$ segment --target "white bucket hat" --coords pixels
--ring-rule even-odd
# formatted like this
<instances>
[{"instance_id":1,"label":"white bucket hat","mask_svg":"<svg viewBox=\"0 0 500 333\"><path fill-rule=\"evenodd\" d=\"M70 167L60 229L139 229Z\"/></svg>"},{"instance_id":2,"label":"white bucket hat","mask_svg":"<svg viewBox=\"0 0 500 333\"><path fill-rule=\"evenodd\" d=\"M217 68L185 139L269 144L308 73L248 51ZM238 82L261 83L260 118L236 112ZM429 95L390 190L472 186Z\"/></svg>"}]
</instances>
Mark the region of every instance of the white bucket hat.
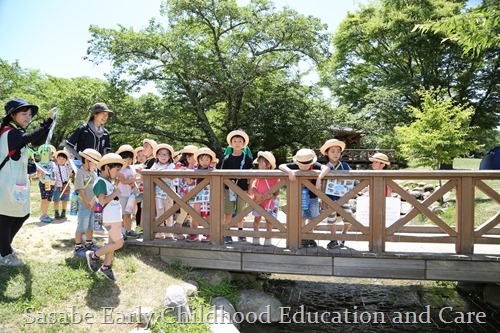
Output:
<instances>
[{"instance_id":1,"label":"white bucket hat","mask_svg":"<svg viewBox=\"0 0 500 333\"><path fill-rule=\"evenodd\" d=\"M310 149L306 149L304 148L297 151L297 153L293 157L293 161L295 164L299 164L305 166L309 166L313 164L317 161L317 157L314 151Z\"/></svg>"}]
</instances>

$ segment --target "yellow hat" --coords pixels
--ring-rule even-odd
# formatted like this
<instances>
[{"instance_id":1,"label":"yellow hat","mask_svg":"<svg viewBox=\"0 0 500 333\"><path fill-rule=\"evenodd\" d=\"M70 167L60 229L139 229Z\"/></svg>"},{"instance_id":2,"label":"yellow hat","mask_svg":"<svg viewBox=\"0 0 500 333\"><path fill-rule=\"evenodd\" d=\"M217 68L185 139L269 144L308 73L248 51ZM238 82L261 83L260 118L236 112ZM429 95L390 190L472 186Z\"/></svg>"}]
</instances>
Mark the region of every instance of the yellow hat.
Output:
<instances>
[{"instance_id":1,"label":"yellow hat","mask_svg":"<svg viewBox=\"0 0 500 333\"><path fill-rule=\"evenodd\" d=\"M310 149L306 149L304 148L305 149L300 149L293 158L293 163L298 164L305 166L309 166L313 164L317 161L317 157L314 151Z\"/></svg>"},{"instance_id":2,"label":"yellow hat","mask_svg":"<svg viewBox=\"0 0 500 333\"><path fill-rule=\"evenodd\" d=\"M89 148L88 148L84 150L80 152L79 151L79 155L85 158L85 159L97 164L100 160L102 157L102 155L97 151L93 149Z\"/></svg>"},{"instance_id":3,"label":"yellow hat","mask_svg":"<svg viewBox=\"0 0 500 333\"><path fill-rule=\"evenodd\" d=\"M274 156L271 152L267 151L259 151L257 155L257 157L253 162L254 164L258 163L258 158L261 157L265 158L271 165L272 169L275 169L276 167L276 160Z\"/></svg>"},{"instance_id":4,"label":"yellow hat","mask_svg":"<svg viewBox=\"0 0 500 333\"><path fill-rule=\"evenodd\" d=\"M53 145L49 145L49 147L51 151L51 153L55 155L56 153L56 149Z\"/></svg>"},{"instance_id":5,"label":"yellow hat","mask_svg":"<svg viewBox=\"0 0 500 333\"><path fill-rule=\"evenodd\" d=\"M234 130L229 133L226 138L228 145L231 145L231 139L235 136L239 136L243 137L245 142L245 146L248 146L249 142L249 138L247 134L244 131L240 130Z\"/></svg>"},{"instance_id":6,"label":"yellow hat","mask_svg":"<svg viewBox=\"0 0 500 333\"><path fill-rule=\"evenodd\" d=\"M66 157L66 159L69 159L69 153L63 150L60 150L56 151L54 155L55 155L56 159L59 155L64 154Z\"/></svg>"},{"instance_id":7,"label":"yellow hat","mask_svg":"<svg viewBox=\"0 0 500 333\"><path fill-rule=\"evenodd\" d=\"M371 157L368 159L373 162L374 161L378 161L384 164L389 165L390 165L389 159L387 155L382 153L376 153Z\"/></svg>"},{"instance_id":8,"label":"yellow hat","mask_svg":"<svg viewBox=\"0 0 500 333\"><path fill-rule=\"evenodd\" d=\"M143 141L143 145L144 143L148 143L153 149L154 150L157 145L157 142L155 140L149 139L144 139Z\"/></svg>"},{"instance_id":9,"label":"yellow hat","mask_svg":"<svg viewBox=\"0 0 500 333\"><path fill-rule=\"evenodd\" d=\"M205 154L210 155L213 162L216 158L216 154L210 148L204 147L203 148L199 148L194 154L194 157L197 162L199 156Z\"/></svg>"},{"instance_id":10,"label":"yellow hat","mask_svg":"<svg viewBox=\"0 0 500 333\"><path fill-rule=\"evenodd\" d=\"M198 149L198 147L194 145L187 145L178 152L180 154L184 153L191 154L195 154Z\"/></svg>"},{"instance_id":11,"label":"yellow hat","mask_svg":"<svg viewBox=\"0 0 500 333\"><path fill-rule=\"evenodd\" d=\"M123 168L124 167L128 164L127 163L123 158L122 160L121 156L115 153L108 153L103 156L98 163L98 169L101 170L102 166L109 164L121 164Z\"/></svg>"},{"instance_id":12,"label":"yellow hat","mask_svg":"<svg viewBox=\"0 0 500 333\"><path fill-rule=\"evenodd\" d=\"M159 144L154 148L153 155L156 159L157 155L157 152L161 149L166 149L170 152L171 158L173 158L175 151L171 145L167 144Z\"/></svg>"},{"instance_id":13,"label":"yellow hat","mask_svg":"<svg viewBox=\"0 0 500 333\"><path fill-rule=\"evenodd\" d=\"M123 152L131 152L133 155L134 160L136 157L136 152L134 148L130 145L126 144L121 146L120 146L116 152L116 154L121 154Z\"/></svg>"},{"instance_id":14,"label":"yellow hat","mask_svg":"<svg viewBox=\"0 0 500 333\"><path fill-rule=\"evenodd\" d=\"M345 148L345 143L339 140L335 139L329 139L331 140L327 140L320 149L320 152L324 155L326 155L326 152L330 147L337 146L341 148L341 153Z\"/></svg>"}]
</instances>

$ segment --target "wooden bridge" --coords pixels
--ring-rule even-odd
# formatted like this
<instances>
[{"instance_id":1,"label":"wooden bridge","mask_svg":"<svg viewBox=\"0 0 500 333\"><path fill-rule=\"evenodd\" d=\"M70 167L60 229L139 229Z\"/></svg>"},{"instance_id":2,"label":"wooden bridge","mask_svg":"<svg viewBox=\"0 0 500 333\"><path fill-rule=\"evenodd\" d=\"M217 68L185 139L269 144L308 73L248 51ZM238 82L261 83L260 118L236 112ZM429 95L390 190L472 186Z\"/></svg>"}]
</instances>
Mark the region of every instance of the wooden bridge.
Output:
<instances>
[{"instance_id":1,"label":"wooden bridge","mask_svg":"<svg viewBox=\"0 0 500 333\"><path fill-rule=\"evenodd\" d=\"M162 179L189 178L194 176L193 171L142 171L144 179L144 198L143 209L144 231L143 239L127 241L127 246L139 246L169 262L181 260L186 266L239 271L383 278L500 282L500 185L500 171L370 171L330 172L325 179L354 180L355 186L337 202L331 201L322 191L317 191L309 180L318 177L315 171L299 171L295 182L290 182L286 174L280 171L228 171L196 172L196 177L205 179L182 198L169 188ZM280 190L285 209L276 219L265 211L230 179L279 178L279 182L270 191ZM302 227L300 196L302 185L316 194L327 206L315 220ZM326 244L333 237L323 220L334 211L353 226L347 234L336 233L334 239L346 241L347 247L327 251ZM229 187L249 204L243 211L224 224L224 186ZM204 243L153 239L156 232L211 234L211 243ZM204 220L188 201L210 184L211 215L208 221ZM178 224L172 227L160 226L166 218L173 215L181 207L199 222L199 229L185 228ZM274 226L272 231L253 231L252 224L247 222L243 230L237 230L237 222L249 214L255 209ZM424 182L443 183L424 200L416 200L406 188L409 182ZM394 217L394 212L386 208L386 185L412 208ZM274 247L256 246L246 241L223 245L223 236L268 237L273 239ZM159 186L170 197L174 199L174 205L159 217L155 213L155 186ZM341 206L353 198L358 201L362 192L366 195L365 222L358 206L356 214L350 215ZM445 214L439 215L431 209L431 205L444 198L452 205ZM300 248L301 239L314 239L320 244L314 248ZM497 203L493 211L479 214L483 202ZM425 224L415 225L415 220L426 220Z\"/></svg>"}]
</instances>

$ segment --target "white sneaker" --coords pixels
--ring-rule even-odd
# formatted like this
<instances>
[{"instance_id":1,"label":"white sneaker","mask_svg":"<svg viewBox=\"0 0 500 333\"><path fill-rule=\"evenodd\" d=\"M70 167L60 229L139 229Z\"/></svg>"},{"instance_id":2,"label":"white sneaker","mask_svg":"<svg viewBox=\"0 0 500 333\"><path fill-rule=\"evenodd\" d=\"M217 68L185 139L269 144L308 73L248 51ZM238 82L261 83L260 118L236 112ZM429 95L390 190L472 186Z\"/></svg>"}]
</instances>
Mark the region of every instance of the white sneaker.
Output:
<instances>
[{"instance_id":1,"label":"white sneaker","mask_svg":"<svg viewBox=\"0 0 500 333\"><path fill-rule=\"evenodd\" d=\"M24 262L22 261L13 254L10 254L4 257L0 257L0 265L5 266L20 266L24 265Z\"/></svg>"},{"instance_id":2,"label":"white sneaker","mask_svg":"<svg viewBox=\"0 0 500 333\"><path fill-rule=\"evenodd\" d=\"M256 237L253 237L253 245L260 245L260 239Z\"/></svg>"},{"instance_id":3,"label":"white sneaker","mask_svg":"<svg viewBox=\"0 0 500 333\"><path fill-rule=\"evenodd\" d=\"M272 246L273 244L272 245L272 240L269 238L265 238L264 245L265 246Z\"/></svg>"}]
</instances>

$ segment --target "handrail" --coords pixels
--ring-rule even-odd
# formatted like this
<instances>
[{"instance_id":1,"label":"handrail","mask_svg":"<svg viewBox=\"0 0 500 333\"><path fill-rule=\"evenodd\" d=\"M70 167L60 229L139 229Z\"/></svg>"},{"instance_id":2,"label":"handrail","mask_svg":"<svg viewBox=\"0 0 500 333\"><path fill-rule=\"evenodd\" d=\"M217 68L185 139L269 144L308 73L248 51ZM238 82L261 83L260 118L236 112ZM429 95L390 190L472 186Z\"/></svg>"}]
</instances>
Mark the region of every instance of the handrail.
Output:
<instances>
[{"instance_id":1,"label":"handrail","mask_svg":"<svg viewBox=\"0 0 500 333\"><path fill-rule=\"evenodd\" d=\"M151 240L157 232L210 234L212 244L222 244L224 236L269 237L286 239L286 246L291 249L298 248L302 239L329 240L331 235L322 231L321 223L330 213L334 212L343 217L353 225L352 231L345 234L335 234L338 240L356 240L369 242L369 250L375 252L384 252L386 242L401 242L454 243L456 253L463 254L474 253L474 244L500 244L498 228L500 221L500 211L479 226L475 227L475 188L479 189L492 200L500 205L499 189L490 187L484 180L500 180L500 171L444 170L435 171L425 170L398 170L368 171L363 170L341 171L331 171L324 179L354 179L359 183L348 193L336 202L331 201L322 191L317 191L309 180L317 177L318 173L314 171L300 171L296 173L298 179L292 183L288 178L287 174L278 170L226 170L200 171L195 173L191 170L143 170L144 190L143 208L144 240ZM265 178L277 178L281 180L273 189L282 189L286 202L286 222L282 223L271 216L229 179L242 179ZM301 209L300 200L301 186L306 186L326 203L326 209L313 221L303 227L301 223ZM433 194L423 201L415 200L399 183L407 180L448 180L445 184ZM385 197L386 185L414 207L390 226L386 226L386 202ZM355 217L343 210L341 206L351 198L356 198L358 193L368 189L369 200L369 225L365 226ZM450 226L428 208L433 203L451 191L456 191L456 205L455 224ZM228 224L224 224L224 187L230 187L247 202L247 207L239 214L231 219ZM235 223L253 210L257 210L274 225L273 231L237 230ZM187 197L181 198L164 183L160 178L200 178L205 180L189 192ZM210 185L210 199L211 211L208 223L192 208L188 201L208 184ZM160 226L163 220L173 215L181 207L199 222L200 228L196 229L177 226L170 227ZM156 218L155 207L155 193L154 186L160 186L167 195L174 199L174 205L161 216ZM418 228L406 226L418 214L424 215L434 224L439 234L430 236L427 228L422 228L423 232L417 232Z\"/></svg>"}]
</instances>

